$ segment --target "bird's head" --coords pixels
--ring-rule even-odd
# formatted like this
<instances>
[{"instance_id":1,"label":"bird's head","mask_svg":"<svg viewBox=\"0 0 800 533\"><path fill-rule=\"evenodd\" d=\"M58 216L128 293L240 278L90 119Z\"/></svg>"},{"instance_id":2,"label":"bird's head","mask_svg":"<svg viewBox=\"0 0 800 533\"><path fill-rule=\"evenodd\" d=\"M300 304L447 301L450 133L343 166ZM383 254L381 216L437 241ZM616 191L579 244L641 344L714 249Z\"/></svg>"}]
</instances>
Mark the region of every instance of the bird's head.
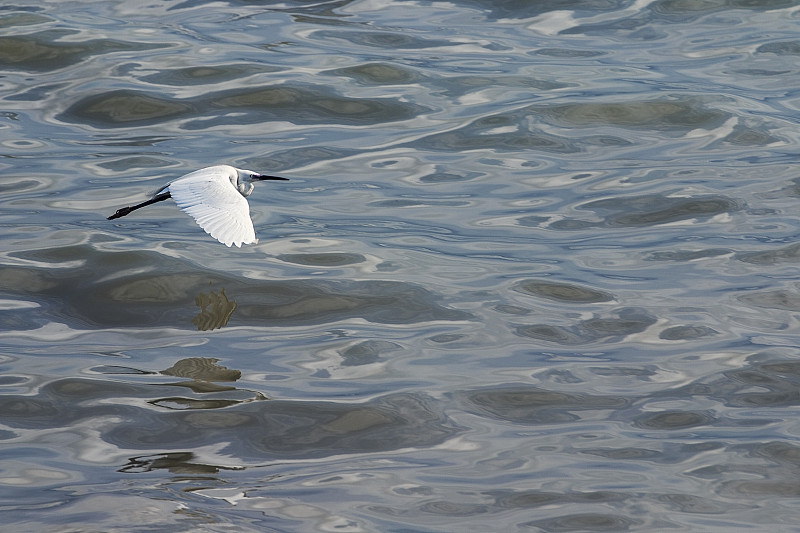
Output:
<instances>
[{"instance_id":1,"label":"bird's head","mask_svg":"<svg viewBox=\"0 0 800 533\"><path fill-rule=\"evenodd\" d=\"M244 197L249 196L253 190L254 187L253 182L267 180L288 180L288 178L260 174L250 170L239 169L235 169L237 173L237 182L235 186Z\"/></svg>"}]
</instances>

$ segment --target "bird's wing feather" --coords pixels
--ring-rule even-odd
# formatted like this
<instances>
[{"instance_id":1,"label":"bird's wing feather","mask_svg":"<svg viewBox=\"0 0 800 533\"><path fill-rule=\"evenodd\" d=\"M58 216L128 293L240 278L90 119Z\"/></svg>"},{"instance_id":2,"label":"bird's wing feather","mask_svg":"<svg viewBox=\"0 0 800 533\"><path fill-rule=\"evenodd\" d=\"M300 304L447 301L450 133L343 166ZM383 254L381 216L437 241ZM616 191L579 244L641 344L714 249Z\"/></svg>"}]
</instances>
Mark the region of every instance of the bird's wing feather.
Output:
<instances>
[{"instance_id":1,"label":"bird's wing feather","mask_svg":"<svg viewBox=\"0 0 800 533\"><path fill-rule=\"evenodd\" d=\"M229 247L233 245L251 244L257 242L247 200L233 186L226 171L217 167L209 167L189 174L172 182L168 187L172 197L180 208L195 219L198 225L214 238Z\"/></svg>"}]
</instances>

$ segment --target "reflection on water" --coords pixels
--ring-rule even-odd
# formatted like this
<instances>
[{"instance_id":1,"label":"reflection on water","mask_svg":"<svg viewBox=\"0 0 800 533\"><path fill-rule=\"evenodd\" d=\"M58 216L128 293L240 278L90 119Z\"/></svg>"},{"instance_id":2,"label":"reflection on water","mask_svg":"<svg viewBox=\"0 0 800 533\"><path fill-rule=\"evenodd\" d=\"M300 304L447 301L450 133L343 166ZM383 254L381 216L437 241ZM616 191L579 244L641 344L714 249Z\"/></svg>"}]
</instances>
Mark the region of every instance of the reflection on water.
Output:
<instances>
[{"instance_id":1,"label":"reflection on water","mask_svg":"<svg viewBox=\"0 0 800 533\"><path fill-rule=\"evenodd\" d=\"M219 382L219 381L228 382L236 381L241 378L241 371L237 370L232 370L218 364L219 360L211 358L186 358L178 361L168 369L161 371L162 374L172 376L190 378L200 381Z\"/></svg>"},{"instance_id":2,"label":"reflection on water","mask_svg":"<svg viewBox=\"0 0 800 533\"><path fill-rule=\"evenodd\" d=\"M15 259L31 263L36 262L38 266L0 266L0 288L33 305L29 315L49 314L98 327L134 326L153 327L163 326L184 327L191 322L201 331L224 327L234 315L236 324L321 323L355 317L378 323L412 323L433 320L466 320L472 315L439 304L437 296L414 284L393 281L266 280L253 279L204 269L184 260L165 257L149 251L104 253L85 245L15 254ZM282 259L300 264L328 266L358 262L357 256L288 254ZM235 303L223 292L195 292L210 285L224 286L237 295ZM26 325L23 314L14 318L20 329L33 327L34 319ZM82 261L68 261L72 253L81 256ZM192 303L202 310L193 316Z\"/></svg>"},{"instance_id":3,"label":"reflection on water","mask_svg":"<svg viewBox=\"0 0 800 533\"><path fill-rule=\"evenodd\" d=\"M171 474L182 475L210 475L217 474L225 470L244 470L240 467L227 467L216 465L209 465L192 462L197 459L194 454L189 452L176 452L145 456L139 456L130 458L128 463L118 471L128 473L142 473L162 469L168 470Z\"/></svg>"},{"instance_id":4,"label":"reflection on water","mask_svg":"<svg viewBox=\"0 0 800 533\"><path fill-rule=\"evenodd\" d=\"M205 1L40 3L23 0L0 8L0 204L0 486L8 527L21 531L91 530L228 531L674 531L789 530L798 522L796 415L800 408L798 242L796 3L789 0L621 1L291 2ZM288 175L292 184L251 201L252 217L265 232L258 246L223 251L197 234L193 223L171 209L129 222L124 233L104 217L123 198L146 194L184 170L224 163Z\"/></svg>"},{"instance_id":5,"label":"reflection on water","mask_svg":"<svg viewBox=\"0 0 800 533\"><path fill-rule=\"evenodd\" d=\"M199 331L207 331L217 329L226 326L237 306L236 302L228 300L223 287L218 294L212 291L207 295L203 293L199 293L195 298L195 304L202 309L191 321L197 327Z\"/></svg>"}]
</instances>

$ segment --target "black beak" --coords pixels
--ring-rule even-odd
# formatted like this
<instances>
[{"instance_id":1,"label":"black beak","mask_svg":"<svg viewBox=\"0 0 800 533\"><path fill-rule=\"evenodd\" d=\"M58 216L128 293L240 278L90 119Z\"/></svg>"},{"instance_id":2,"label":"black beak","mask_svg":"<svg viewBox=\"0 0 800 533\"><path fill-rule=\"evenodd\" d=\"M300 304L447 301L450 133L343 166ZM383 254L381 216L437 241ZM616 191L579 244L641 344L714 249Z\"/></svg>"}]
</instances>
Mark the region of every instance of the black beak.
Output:
<instances>
[{"instance_id":1,"label":"black beak","mask_svg":"<svg viewBox=\"0 0 800 533\"><path fill-rule=\"evenodd\" d=\"M289 179L288 178L280 177L265 175L261 175L255 174L257 175L253 175L251 179L260 181L261 180L284 180L288 181Z\"/></svg>"}]
</instances>

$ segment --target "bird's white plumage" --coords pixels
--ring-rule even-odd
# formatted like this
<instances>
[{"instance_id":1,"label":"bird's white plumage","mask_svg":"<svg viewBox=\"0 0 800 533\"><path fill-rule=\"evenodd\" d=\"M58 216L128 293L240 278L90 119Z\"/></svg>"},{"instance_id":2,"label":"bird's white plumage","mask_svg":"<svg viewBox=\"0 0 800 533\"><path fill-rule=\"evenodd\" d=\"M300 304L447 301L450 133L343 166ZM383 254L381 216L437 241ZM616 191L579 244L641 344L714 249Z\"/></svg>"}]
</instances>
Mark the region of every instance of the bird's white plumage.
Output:
<instances>
[{"instance_id":1,"label":"bird's white plumage","mask_svg":"<svg viewBox=\"0 0 800 533\"><path fill-rule=\"evenodd\" d=\"M200 227L217 240L229 247L233 245L251 244L257 242L247 200L234 186L237 178L237 168L225 165L206 168L190 173L170 183L162 190L168 190L176 203L183 211L192 216Z\"/></svg>"}]
</instances>

